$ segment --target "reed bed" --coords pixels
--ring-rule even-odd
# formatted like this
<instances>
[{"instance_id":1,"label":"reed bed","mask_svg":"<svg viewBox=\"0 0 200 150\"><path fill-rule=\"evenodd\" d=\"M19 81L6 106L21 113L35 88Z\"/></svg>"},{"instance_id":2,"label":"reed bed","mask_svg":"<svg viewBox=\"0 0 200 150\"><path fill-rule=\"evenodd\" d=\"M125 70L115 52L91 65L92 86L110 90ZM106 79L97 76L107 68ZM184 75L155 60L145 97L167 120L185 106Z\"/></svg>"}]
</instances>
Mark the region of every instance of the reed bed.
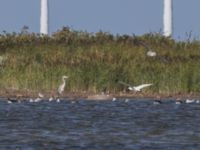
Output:
<instances>
[{"instance_id":1,"label":"reed bed","mask_svg":"<svg viewBox=\"0 0 200 150\"><path fill-rule=\"evenodd\" d=\"M170 38L166 38L159 34L151 33L140 36L120 35L113 35L109 33L100 31L97 33L89 33L85 31L75 31L67 27L64 27L50 36L41 36L37 34L27 32L15 33L4 33L0 35L0 87L3 91L5 89L28 90L43 90L47 91L56 90L63 74L70 77L66 85L66 91L73 92L88 92L97 93L103 91L118 93L126 88L117 82L122 81L135 85L143 83L154 83L152 87L145 89L146 93L196 93L200 92L200 42L196 40L184 41L176 41ZM146 55L147 49L141 43L141 41L157 52L157 57L149 57Z\"/></svg>"}]
</instances>

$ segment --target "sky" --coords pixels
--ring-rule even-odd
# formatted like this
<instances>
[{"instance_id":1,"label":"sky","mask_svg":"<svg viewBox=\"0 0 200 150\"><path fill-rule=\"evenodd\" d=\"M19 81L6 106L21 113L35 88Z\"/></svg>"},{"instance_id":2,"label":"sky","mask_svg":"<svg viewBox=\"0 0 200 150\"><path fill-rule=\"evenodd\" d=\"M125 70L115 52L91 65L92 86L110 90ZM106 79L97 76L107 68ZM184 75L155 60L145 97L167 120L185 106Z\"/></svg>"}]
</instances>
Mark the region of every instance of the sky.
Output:
<instances>
[{"instance_id":1,"label":"sky","mask_svg":"<svg viewBox=\"0 0 200 150\"><path fill-rule=\"evenodd\" d=\"M131 34L142 35L151 32L158 32L162 33L163 25L163 0L49 0L49 30L50 34L57 31L63 27L63 26L67 26L75 30L87 31L93 33L100 31L100 30L114 34L124 34L133 35ZM1 3L0 8L0 32L6 31L9 32L20 32L23 26L28 26L30 32L39 33L40 27L40 0L0 0ZM185 40L189 38L187 34L191 33L192 38L200 39L200 21L199 17L200 11L199 7L200 5L200 0L173 0L173 31L173 38L178 39Z\"/></svg>"}]
</instances>

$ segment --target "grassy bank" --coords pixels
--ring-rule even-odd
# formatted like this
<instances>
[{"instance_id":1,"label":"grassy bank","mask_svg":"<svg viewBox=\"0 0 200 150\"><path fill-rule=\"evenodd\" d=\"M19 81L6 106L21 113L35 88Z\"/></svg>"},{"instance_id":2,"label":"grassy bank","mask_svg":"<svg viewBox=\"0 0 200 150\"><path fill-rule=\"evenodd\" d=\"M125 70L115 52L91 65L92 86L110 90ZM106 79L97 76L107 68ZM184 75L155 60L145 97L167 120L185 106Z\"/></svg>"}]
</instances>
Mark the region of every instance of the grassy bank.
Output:
<instances>
[{"instance_id":1,"label":"grassy bank","mask_svg":"<svg viewBox=\"0 0 200 150\"><path fill-rule=\"evenodd\" d=\"M80 31L73 31L66 27L55 33L50 37L44 36L42 37L36 34L25 31L17 34L4 32L0 37L0 89L31 90L56 90L60 82L62 74L70 76L66 86L66 91L75 92L81 91L94 92L108 91L115 93L123 91L124 87L116 82L120 80L135 85L143 83L152 83L155 85L146 89L146 93L196 93L200 92L200 41L195 41L177 42L171 39L162 36L158 34L148 34L141 36L118 35L114 36L108 33L100 32L94 34ZM148 57L146 54L147 50L141 43L145 43L159 54L155 57Z\"/></svg>"}]
</instances>

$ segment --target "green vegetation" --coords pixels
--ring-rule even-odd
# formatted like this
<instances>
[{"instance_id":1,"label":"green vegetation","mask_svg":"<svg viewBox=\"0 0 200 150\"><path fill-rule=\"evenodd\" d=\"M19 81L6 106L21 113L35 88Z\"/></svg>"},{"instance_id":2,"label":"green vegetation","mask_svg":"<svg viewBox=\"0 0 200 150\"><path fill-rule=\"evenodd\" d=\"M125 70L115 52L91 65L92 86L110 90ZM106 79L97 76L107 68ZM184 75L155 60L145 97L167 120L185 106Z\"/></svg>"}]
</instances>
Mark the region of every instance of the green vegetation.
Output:
<instances>
[{"instance_id":1,"label":"green vegetation","mask_svg":"<svg viewBox=\"0 0 200 150\"><path fill-rule=\"evenodd\" d=\"M62 75L66 75L70 76L66 86L66 90L72 92L86 91L95 93L104 90L116 93L123 90L123 86L116 82L120 80L137 85L143 83L152 83L155 85L146 89L146 93L183 93L200 92L200 41L193 40L193 41L178 42L164 37L159 34L146 34L142 36L117 35L115 36L105 32L91 33L80 31L74 31L65 26L63 29L55 33L51 36L42 36L32 33L28 33L25 29L20 33L8 33L4 32L0 37L0 89L35 90L44 90L48 91L57 89L59 83ZM157 52L158 56L149 58L146 54L147 51L141 42L145 43Z\"/></svg>"}]
</instances>

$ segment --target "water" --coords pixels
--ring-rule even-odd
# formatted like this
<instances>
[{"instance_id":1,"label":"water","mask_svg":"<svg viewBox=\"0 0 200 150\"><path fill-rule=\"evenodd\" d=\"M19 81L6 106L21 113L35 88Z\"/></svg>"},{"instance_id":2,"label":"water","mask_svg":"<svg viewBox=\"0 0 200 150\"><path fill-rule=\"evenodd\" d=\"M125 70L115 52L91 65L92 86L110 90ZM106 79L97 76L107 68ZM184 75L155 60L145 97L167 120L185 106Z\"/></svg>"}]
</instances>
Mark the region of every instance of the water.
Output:
<instances>
[{"instance_id":1,"label":"water","mask_svg":"<svg viewBox=\"0 0 200 150\"><path fill-rule=\"evenodd\" d=\"M153 104L153 102L148 100L131 100L125 103L125 100L109 101L95 101L79 100L74 103L73 101L61 101L60 103L44 101L36 103L25 102L8 104L5 100L0 100L0 149L28 150L61 149L108 149L119 150L124 149L155 150L159 149L164 150L200 150L200 104L193 103L176 105L173 100L165 100L162 104L158 105Z\"/></svg>"}]
</instances>

